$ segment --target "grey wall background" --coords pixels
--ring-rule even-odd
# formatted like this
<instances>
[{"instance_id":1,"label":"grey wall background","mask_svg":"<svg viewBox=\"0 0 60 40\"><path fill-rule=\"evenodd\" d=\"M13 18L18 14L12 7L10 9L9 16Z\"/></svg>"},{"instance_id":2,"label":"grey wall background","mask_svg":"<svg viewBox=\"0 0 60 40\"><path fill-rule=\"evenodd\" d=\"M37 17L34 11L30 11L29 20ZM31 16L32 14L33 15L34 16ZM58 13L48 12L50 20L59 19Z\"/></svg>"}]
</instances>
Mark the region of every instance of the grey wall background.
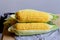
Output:
<instances>
[{"instance_id":1,"label":"grey wall background","mask_svg":"<svg viewBox=\"0 0 60 40\"><path fill-rule=\"evenodd\" d=\"M60 0L0 0L0 15L1 15L7 12L15 12L22 9L30 9L28 8L33 9L34 9L38 10L43 11L54 13L60 13Z\"/></svg>"}]
</instances>

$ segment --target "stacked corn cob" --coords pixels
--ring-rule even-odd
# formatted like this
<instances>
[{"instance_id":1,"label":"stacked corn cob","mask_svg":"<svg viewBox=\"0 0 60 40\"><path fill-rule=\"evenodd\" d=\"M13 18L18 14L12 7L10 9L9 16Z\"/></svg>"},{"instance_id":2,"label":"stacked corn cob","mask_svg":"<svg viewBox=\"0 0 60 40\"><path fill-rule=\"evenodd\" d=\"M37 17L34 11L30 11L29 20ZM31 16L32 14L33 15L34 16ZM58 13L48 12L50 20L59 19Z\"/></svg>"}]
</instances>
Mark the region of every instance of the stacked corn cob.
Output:
<instances>
[{"instance_id":1,"label":"stacked corn cob","mask_svg":"<svg viewBox=\"0 0 60 40\"><path fill-rule=\"evenodd\" d=\"M36 11L38 10L33 10L29 9L31 10L25 9L27 10L22 10L17 12L16 15L16 19L17 17L18 22L47 22L51 20L52 18L53 20L53 16L52 15L47 13L48 12Z\"/></svg>"},{"instance_id":2,"label":"stacked corn cob","mask_svg":"<svg viewBox=\"0 0 60 40\"><path fill-rule=\"evenodd\" d=\"M16 13L15 15L11 15L10 18L12 18L16 21L15 22L17 21L17 23L10 27L9 27L8 31L11 32L15 33L17 35L31 35L44 33L49 32L49 31L58 29L59 28L55 25L52 25L48 24L49 22L59 17L57 16L56 15L45 12L35 10L29 9L24 9L26 10L21 10L17 12ZM8 20L9 20L9 19L8 18ZM6 22L5 23L6 25Z\"/></svg>"}]
</instances>

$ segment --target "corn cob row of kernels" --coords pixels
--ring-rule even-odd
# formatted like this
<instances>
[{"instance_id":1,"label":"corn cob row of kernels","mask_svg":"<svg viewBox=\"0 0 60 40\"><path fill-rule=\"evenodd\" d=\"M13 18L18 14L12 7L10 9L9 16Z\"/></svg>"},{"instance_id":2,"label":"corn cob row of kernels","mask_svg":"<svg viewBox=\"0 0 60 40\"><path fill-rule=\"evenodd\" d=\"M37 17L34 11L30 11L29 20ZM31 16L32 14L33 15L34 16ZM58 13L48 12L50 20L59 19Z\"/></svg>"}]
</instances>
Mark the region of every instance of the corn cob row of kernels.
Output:
<instances>
[{"instance_id":1,"label":"corn cob row of kernels","mask_svg":"<svg viewBox=\"0 0 60 40\"><path fill-rule=\"evenodd\" d=\"M16 13L16 18L18 21L19 22L47 22L52 20L53 18L53 16L46 12L39 11L35 10L28 9L24 10L21 10L17 12Z\"/></svg>"},{"instance_id":2,"label":"corn cob row of kernels","mask_svg":"<svg viewBox=\"0 0 60 40\"><path fill-rule=\"evenodd\" d=\"M45 23L17 23L13 26L17 29L15 30L50 30L50 26L51 27L49 24Z\"/></svg>"}]
</instances>

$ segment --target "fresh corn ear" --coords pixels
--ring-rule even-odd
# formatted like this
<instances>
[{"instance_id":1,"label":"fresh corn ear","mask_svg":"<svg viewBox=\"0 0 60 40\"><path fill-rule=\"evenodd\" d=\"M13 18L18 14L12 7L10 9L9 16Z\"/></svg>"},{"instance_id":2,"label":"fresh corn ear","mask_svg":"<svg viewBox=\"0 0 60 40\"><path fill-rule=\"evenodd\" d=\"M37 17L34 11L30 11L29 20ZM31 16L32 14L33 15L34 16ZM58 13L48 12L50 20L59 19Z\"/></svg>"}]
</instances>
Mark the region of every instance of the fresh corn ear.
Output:
<instances>
[{"instance_id":1,"label":"fresh corn ear","mask_svg":"<svg viewBox=\"0 0 60 40\"><path fill-rule=\"evenodd\" d=\"M15 30L50 30L50 25L45 23L17 23L13 26L17 29Z\"/></svg>"},{"instance_id":2,"label":"fresh corn ear","mask_svg":"<svg viewBox=\"0 0 60 40\"><path fill-rule=\"evenodd\" d=\"M15 25L8 28L8 31L16 34L17 35L30 35L39 34L46 33L57 29L59 28L55 25L51 25L44 23L19 23L15 24Z\"/></svg>"},{"instance_id":3,"label":"fresh corn ear","mask_svg":"<svg viewBox=\"0 0 60 40\"><path fill-rule=\"evenodd\" d=\"M52 20L53 18L54 17L50 14L46 12L39 11L30 9L24 9L26 10L21 10L15 13L17 14L15 15L17 20L19 21L17 22L47 22Z\"/></svg>"}]
</instances>

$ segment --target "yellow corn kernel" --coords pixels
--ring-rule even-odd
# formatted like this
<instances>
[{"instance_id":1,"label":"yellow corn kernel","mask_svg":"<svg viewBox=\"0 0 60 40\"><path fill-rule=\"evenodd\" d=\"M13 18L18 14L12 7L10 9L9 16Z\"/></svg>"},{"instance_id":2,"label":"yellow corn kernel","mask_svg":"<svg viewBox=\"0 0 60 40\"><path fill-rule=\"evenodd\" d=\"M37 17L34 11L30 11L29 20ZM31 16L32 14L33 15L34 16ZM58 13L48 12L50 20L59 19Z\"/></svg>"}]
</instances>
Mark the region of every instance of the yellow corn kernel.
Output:
<instances>
[{"instance_id":1,"label":"yellow corn kernel","mask_svg":"<svg viewBox=\"0 0 60 40\"><path fill-rule=\"evenodd\" d=\"M50 25L45 23L16 23L14 26L15 29L16 27L16 30L49 30L50 29Z\"/></svg>"},{"instance_id":2,"label":"yellow corn kernel","mask_svg":"<svg viewBox=\"0 0 60 40\"><path fill-rule=\"evenodd\" d=\"M29 9L24 9L26 10L21 10L17 12L16 13L16 18L18 21L19 22L47 22L51 20L52 19L52 15L48 14L50 13L40 11Z\"/></svg>"}]
</instances>

